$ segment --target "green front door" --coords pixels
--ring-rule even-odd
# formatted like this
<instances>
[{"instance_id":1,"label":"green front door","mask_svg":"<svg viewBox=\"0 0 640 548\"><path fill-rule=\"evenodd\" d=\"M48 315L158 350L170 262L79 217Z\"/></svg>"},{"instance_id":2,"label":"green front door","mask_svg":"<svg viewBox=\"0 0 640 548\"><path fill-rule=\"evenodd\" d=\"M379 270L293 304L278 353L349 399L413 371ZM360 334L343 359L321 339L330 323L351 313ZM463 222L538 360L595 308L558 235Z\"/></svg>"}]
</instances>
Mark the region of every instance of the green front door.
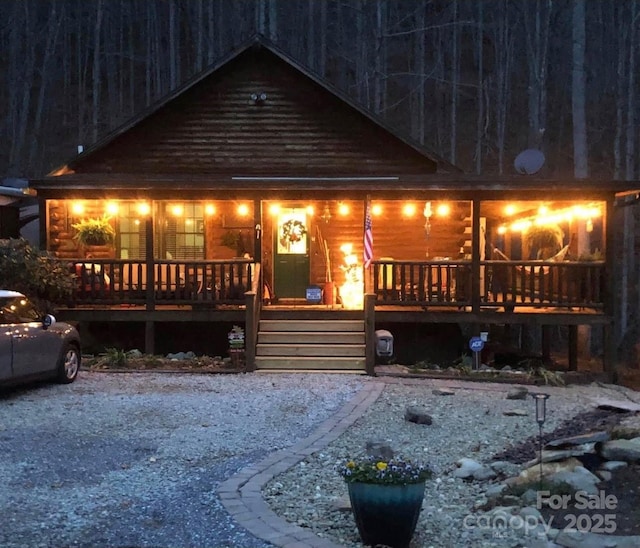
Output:
<instances>
[{"instance_id":1,"label":"green front door","mask_svg":"<svg viewBox=\"0 0 640 548\"><path fill-rule=\"evenodd\" d=\"M288 298L299 298L304 299L306 295L306 289L309 285L310 275L309 240L309 229L306 209L302 208L282 208L277 215L274 232L274 292L277 299Z\"/></svg>"}]
</instances>

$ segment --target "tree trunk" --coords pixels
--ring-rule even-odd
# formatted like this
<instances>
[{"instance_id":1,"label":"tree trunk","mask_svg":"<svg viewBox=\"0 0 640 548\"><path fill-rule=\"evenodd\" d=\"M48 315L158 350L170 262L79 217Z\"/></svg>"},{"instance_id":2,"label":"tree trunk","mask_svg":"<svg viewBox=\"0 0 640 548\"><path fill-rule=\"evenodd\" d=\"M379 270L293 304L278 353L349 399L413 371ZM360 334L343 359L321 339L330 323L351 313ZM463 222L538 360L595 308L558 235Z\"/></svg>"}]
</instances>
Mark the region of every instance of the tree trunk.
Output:
<instances>
[{"instance_id":1,"label":"tree trunk","mask_svg":"<svg viewBox=\"0 0 640 548\"><path fill-rule=\"evenodd\" d=\"M588 166L587 126L586 119L586 90L585 57L586 38L585 23L585 0L573 0L573 60L572 83L572 109L574 156L574 176L579 179L588 178Z\"/></svg>"},{"instance_id":2,"label":"tree trunk","mask_svg":"<svg viewBox=\"0 0 640 548\"><path fill-rule=\"evenodd\" d=\"M460 58L458 50L459 46L459 37L458 6L458 0L453 0L452 5L453 14L452 15L452 37L451 41L452 45L451 76L451 102L450 125L451 134L450 135L450 163L455 164L457 160L457 121L458 99L458 86L460 74Z\"/></svg>"},{"instance_id":3,"label":"tree trunk","mask_svg":"<svg viewBox=\"0 0 640 548\"><path fill-rule=\"evenodd\" d=\"M97 142L100 134L101 84L101 34L103 15L103 0L98 0L96 7L96 16L94 40L93 61L92 78L93 84L92 88L93 92L92 99L92 139L93 143Z\"/></svg>"},{"instance_id":4,"label":"tree trunk","mask_svg":"<svg viewBox=\"0 0 640 548\"><path fill-rule=\"evenodd\" d=\"M483 49L483 30L484 32L482 2L477 2L478 12L477 35L476 51L478 70L477 71L477 85L476 100L477 106L476 135L475 158L475 169L477 174L480 174L482 170L482 143L484 135L484 88L483 59L484 54Z\"/></svg>"},{"instance_id":5,"label":"tree trunk","mask_svg":"<svg viewBox=\"0 0 640 548\"><path fill-rule=\"evenodd\" d=\"M636 104L635 93L635 70L636 44L638 31L637 26L640 16L637 0L633 0L631 4L631 12L630 16L631 22L629 34L629 46L627 92L627 115L626 138L626 155L625 176L626 180L633 180L635 177L635 132L636 128L635 119Z\"/></svg>"}]
</instances>

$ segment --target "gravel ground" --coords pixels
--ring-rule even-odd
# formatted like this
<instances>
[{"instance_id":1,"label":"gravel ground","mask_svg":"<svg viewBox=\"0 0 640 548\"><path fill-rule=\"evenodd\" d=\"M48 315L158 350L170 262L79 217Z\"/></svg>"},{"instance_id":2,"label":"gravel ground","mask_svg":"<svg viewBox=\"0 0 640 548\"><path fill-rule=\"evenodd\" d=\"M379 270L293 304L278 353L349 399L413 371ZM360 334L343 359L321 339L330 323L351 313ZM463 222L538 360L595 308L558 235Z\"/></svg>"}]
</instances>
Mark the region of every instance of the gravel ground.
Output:
<instances>
[{"instance_id":1,"label":"gravel ground","mask_svg":"<svg viewBox=\"0 0 640 548\"><path fill-rule=\"evenodd\" d=\"M427 482L424 502L412 544L412 548L503 547L537 546L532 538L523 538L524 530L515 528L497 531L489 521L482 527L475 526L476 509L485 501L484 492L489 483L469 482L452 477L458 459L468 457L481 462L491 462L494 454L538 434L533 400L506 400L510 385L459 383L451 396L436 395L431 391L436 387L453 385L442 381L423 381L413 384L404 381L387 385L380 397L346 433L320 453L315 454L267 484L263 493L273 511L288 520L348 548L362 547L348 503L347 487L337 472L337 467L362 450L370 439L389 443L397 455L429 463L436 473L433 480ZM640 401L640 394L623 388L592 385L560 388L546 387L532 389L549 393L545 431L554 430L567 418L593 408L592 399L603 397ZM433 424L428 426L404 422L404 412L407 405L424 406L433 418ZM505 416L503 411L525 410L528 416Z\"/></svg>"},{"instance_id":2,"label":"gravel ground","mask_svg":"<svg viewBox=\"0 0 640 548\"><path fill-rule=\"evenodd\" d=\"M263 548L271 546L233 523L215 495L219 483L278 449L288 447L311 432L352 397L365 383L381 381L358 376L321 374L267 375L262 374L210 375L146 373L109 374L83 371L74 385L40 385L0 392L0 509L2 516L0 547L64 547ZM427 461L436 470L436 478L429 482L413 547L525 547L517 531L509 531L500 539L489 530L464 527L462 521L483 499L484 485L464 482L449 476L459 458L470 457L482 461L538 432L531 400L505 400L509 386L434 380L417 381L388 379L383 393L360 420L335 442L267 484L264 492L272 509L279 515L349 548L361 547L350 511L341 510L347 490L335 468L373 439L388 441L399 454ZM546 430L554 430L564 419L590 408L590 399L604 396L624 400L625 394L638 401L638 394L621 388L595 385L542 389L550 394ZM431 427L406 423L403 418L406 405L424 405L435 419ZM454 396L433 395L433 388L453 385ZM525 409L529 416L504 416L504 410Z\"/></svg>"},{"instance_id":3,"label":"gravel ground","mask_svg":"<svg viewBox=\"0 0 640 548\"><path fill-rule=\"evenodd\" d=\"M306 436L356 393L363 378L349 375L189 375L153 373L109 374L83 371L73 385L35 385L0 392L0 512L2 516L0 547L72 547L231 547L254 548L270 546L233 523L214 494L219 483L273 451L289 446Z\"/></svg>"}]
</instances>

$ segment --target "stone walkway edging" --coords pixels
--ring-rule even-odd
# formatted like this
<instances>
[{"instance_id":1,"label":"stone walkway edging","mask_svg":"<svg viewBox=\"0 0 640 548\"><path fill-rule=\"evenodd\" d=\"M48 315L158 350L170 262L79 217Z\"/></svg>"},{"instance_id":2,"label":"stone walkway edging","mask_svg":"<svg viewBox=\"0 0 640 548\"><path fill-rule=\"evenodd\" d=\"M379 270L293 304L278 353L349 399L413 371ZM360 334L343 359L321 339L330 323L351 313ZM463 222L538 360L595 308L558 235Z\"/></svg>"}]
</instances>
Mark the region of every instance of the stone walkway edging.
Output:
<instances>
[{"instance_id":1,"label":"stone walkway edging","mask_svg":"<svg viewBox=\"0 0 640 548\"><path fill-rule=\"evenodd\" d=\"M274 452L261 461L246 468L220 484L217 491L221 502L234 520L257 537L282 548L340 548L340 546L327 539L318 536L308 530L286 521L273 512L264 500L261 493L263 486L274 477L286 471L309 455L322 449L341 435L378 399L385 385L384 381L367 383L356 395L331 417L325 421L309 436L290 447Z\"/></svg>"}]
</instances>

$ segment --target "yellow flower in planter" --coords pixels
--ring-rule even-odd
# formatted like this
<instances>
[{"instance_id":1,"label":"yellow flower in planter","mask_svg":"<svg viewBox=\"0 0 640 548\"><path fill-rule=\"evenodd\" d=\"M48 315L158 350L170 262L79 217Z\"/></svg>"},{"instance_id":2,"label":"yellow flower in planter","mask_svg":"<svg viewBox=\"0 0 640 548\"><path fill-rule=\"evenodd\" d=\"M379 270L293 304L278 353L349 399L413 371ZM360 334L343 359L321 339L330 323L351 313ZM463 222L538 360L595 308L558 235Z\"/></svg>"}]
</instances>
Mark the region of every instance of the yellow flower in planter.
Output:
<instances>
[{"instance_id":1,"label":"yellow flower in planter","mask_svg":"<svg viewBox=\"0 0 640 548\"><path fill-rule=\"evenodd\" d=\"M339 467L339 472L347 483L360 482L387 485L406 485L424 482L432 476L432 470L424 464L398 459L392 459L388 461L380 461L371 456L360 459L350 459L343 465Z\"/></svg>"}]
</instances>

